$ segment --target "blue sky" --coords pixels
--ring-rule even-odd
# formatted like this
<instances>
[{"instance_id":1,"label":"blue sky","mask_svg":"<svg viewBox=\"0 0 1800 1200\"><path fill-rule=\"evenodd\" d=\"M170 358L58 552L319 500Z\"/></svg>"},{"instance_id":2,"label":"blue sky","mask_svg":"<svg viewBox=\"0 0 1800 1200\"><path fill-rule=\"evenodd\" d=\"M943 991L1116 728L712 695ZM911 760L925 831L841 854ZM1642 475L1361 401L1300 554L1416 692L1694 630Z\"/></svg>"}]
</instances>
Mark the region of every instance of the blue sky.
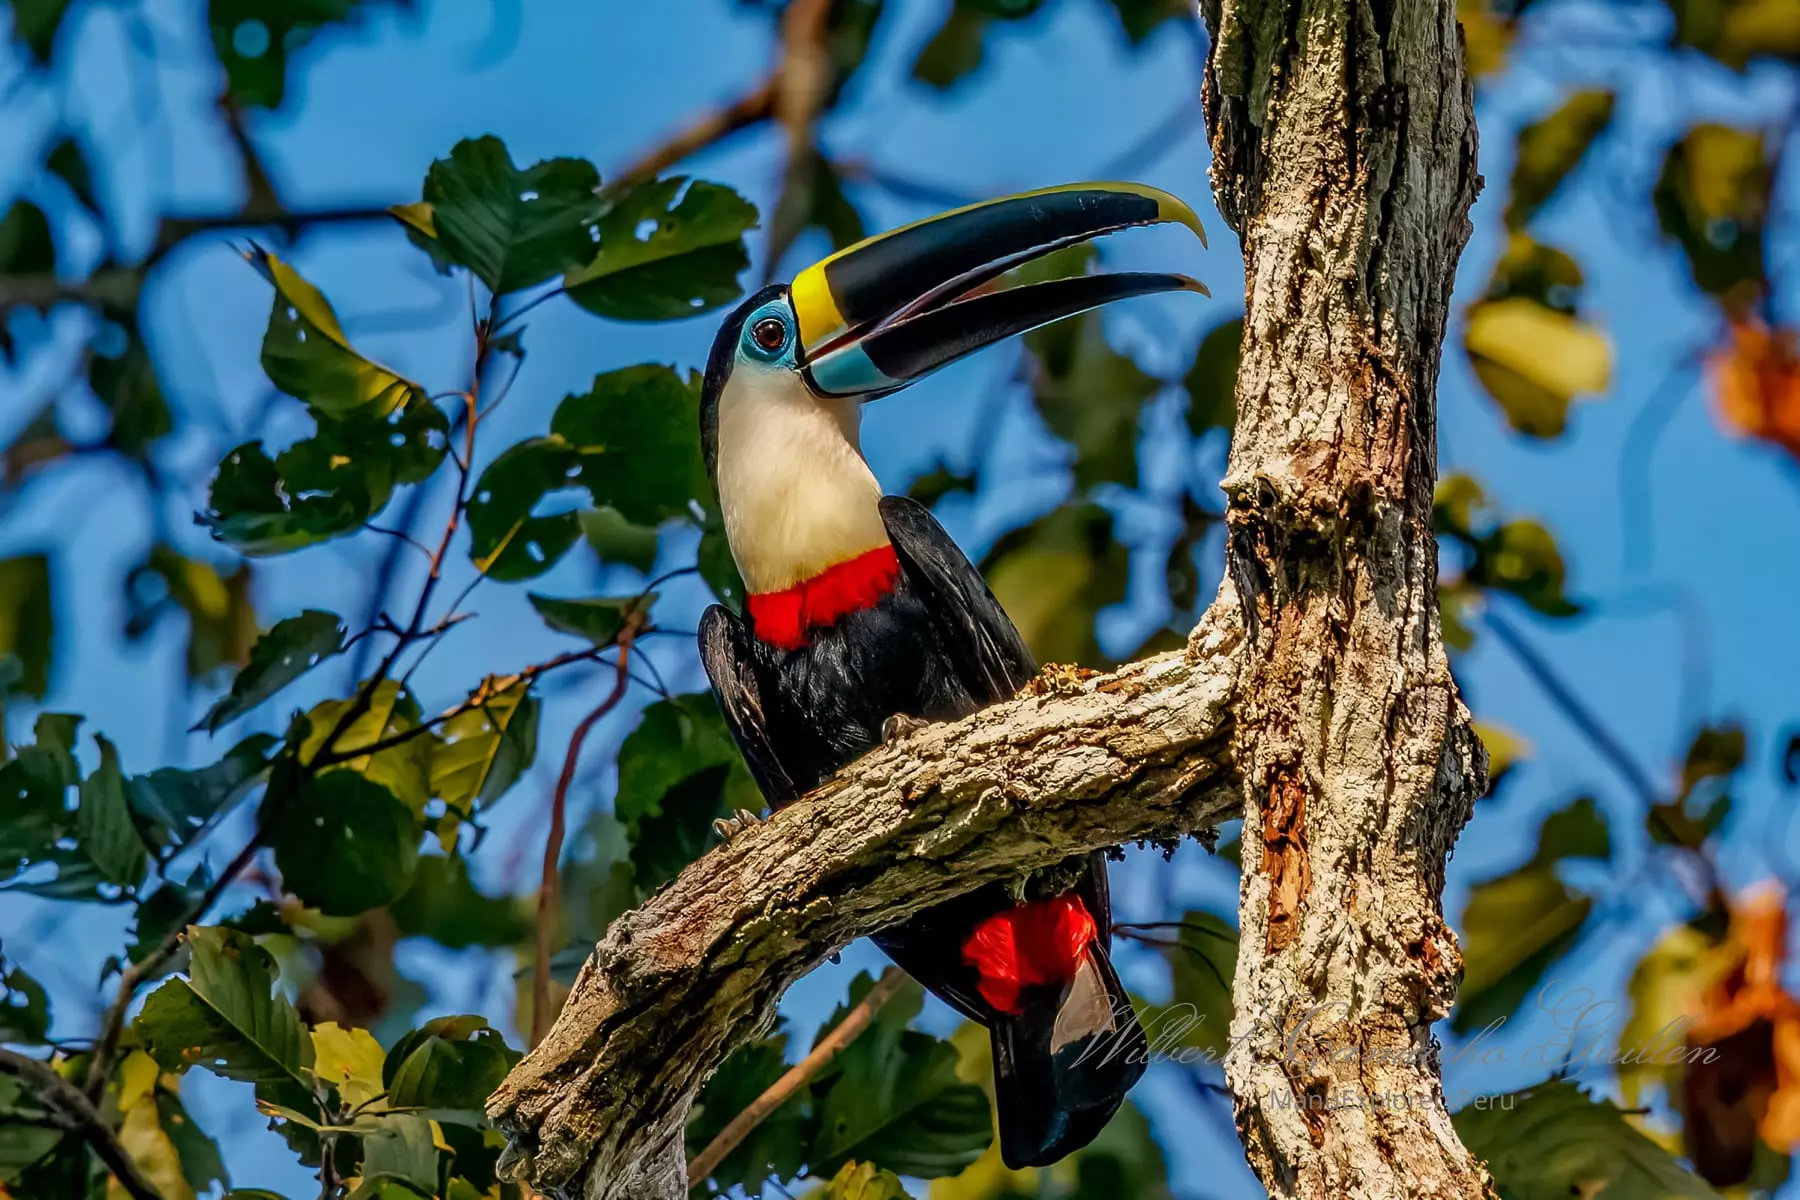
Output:
<instances>
[{"instance_id":1,"label":"blue sky","mask_svg":"<svg viewBox=\"0 0 1800 1200\"><path fill-rule=\"evenodd\" d=\"M1564 440L1538 444L1511 434L1468 370L1453 322L1441 385L1441 468L1473 471L1507 512L1538 517L1557 534L1588 615L1554 625L1508 611L1640 760L1661 777L1674 768L1696 719L1746 721L1753 751L1723 864L1740 884L1781 868L1789 837L1774 756L1777 729L1800 718L1800 633L1791 598L1800 586L1800 472L1775 450L1723 436L1701 386L1682 397L1652 444L1637 423L1650 395L1715 332L1716 317L1658 238L1646 199L1664 144L1695 116L1764 117L1794 101L1782 76L1687 70L1671 85L1627 55L1614 67L1550 47L1531 50L1479 99L1485 194L1459 278L1458 303L1478 297L1504 241L1500 220L1514 129L1547 110L1571 80L1610 73L1623 93L1614 133L1537 225L1540 238L1576 252L1587 272L1586 310L1614 337L1618 363L1610 396L1578 406ZM610 172L703 108L735 97L768 68L771 21L728 0L662 0L657 4L426 4L416 16L379 11L356 32L329 32L301 52L288 108L251 124L284 199L296 208L411 200L429 163L465 135L500 134L518 162L573 153ZM1211 283L1215 301L1162 297L1109 315L1109 330L1154 375L1179 377L1197 332L1242 307L1236 243L1212 210L1197 97L1199 40L1174 24L1133 53L1096 0L1056 0L1032 28L1000 33L981 72L941 95L911 82L906 68L946 4L890 3L873 55L821 136L832 153L973 196L1092 177L1149 128L1186 107L1192 126L1133 175L1189 199L1215 236L1208 252L1171 230L1113 238L1114 267L1187 270ZM119 743L128 770L208 760L223 748L181 733L208 696L164 713L183 651L171 628L148 644L124 645L122 578L147 538L141 493L119 466L95 463L60 472L0 523L0 554L54 546L60 600L54 709L78 711ZM95 148L103 198L141 249L159 211L226 211L239 200L235 165L213 111L198 4L148 3L159 64L133 57L117 10L79 4L66 35L60 106ZM298 404L271 394L256 365L268 290L224 240L192 240L158 270L145 316L152 349L179 404L219 414L236 437L298 429ZM1482 803L1452 862L1446 908L1454 920L1471 884L1527 857L1538 816L1587 791L1632 831L1641 819L1619 781L1490 638L1456 665L1472 709L1528 737L1534 753L1499 797ZM437 390L461 382L469 346L460 296L392 229L361 227L308 237L294 258L333 301L358 345ZM601 370L644 360L699 366L716 318L626 327L553 303L531 318L527 360L505 404L483 428L484 457L543 428L555 403ZM869 410L864 448L890 490L943 457L966 466L976 398L1003 383L1015 360L998 349ZM92 1028L94 975L124 923L11 897L0 900L0 939L53 987L64 1035ZM972 553L1065 493L1026 395L1014 388L980 502L946 507L947 520ZM542 659L561 647L526 607L523 588L484 585L471 602L482 618L458 630L417 679L426 704L452 699L482 673ZM1186 1195L1255 1194L1220 1109L1199 1117L1180 1081L1154 1077L1140 1089ZM547 714L536 772L501 808L480 871L489 885L523 887L538 853L543 800L569 730L603 680L579 680ZM311 606L358 614L383 542L367 538L258 564L258 603L266 623ZM1171 866L1144 854L1113 870L1121 910L1141 920L1164 916L1167 903L1231 911L1235 879L1190 848ZM306 1179L227 1085L199 1083L204 1119L224 1138L238 1184L302 1189ZM1674 910L1667 890L1623 903L1627 915L1564 967L1585 985L1612 995ZM504 960L404 946L402 962L433 983L429 1012L503 1008L512 988ZM1123 535L1135 545L1133 599L1102 618L1103 644L1122 654L1164 617L1149 599L1172 530L1126 502ZM779 136L762 130L698 157L689 168L767 203L782 167ZM42 129L57 119L59 96L26 82L12 104L32 117L0 131L0 191L26 187ZM1181 420L1172 390L1146 419L1145 485L1171 488L1186 468L1219 474L1219 446L1204 446L1195 465L1173 460L1155 434ZM819 1020L876 952L862 945L797 988L788 1008L803 1026ZM31 377L0 378L0 440L67 367L50 362ZM1453 1064L1448 1086L1490 1090L1529 1084L1544 1073L1515 1057L1503 1067ZM852 192L872 229L922 215L925 208L863 185ZM574 554L531 589L575 596L606 584ZM286 711L347 681L314 679L243 726L275 728ZM591 738L584 761L603 765L635 719L623 711ZM667 644L657 652L674 688L704 686L692 657ZM216 462L226 435L198 432L174 449L178 464ZM1153 997L1167 988L1154 957L1125 954L1128 982ZM665 621L690 625L704 598L678 588ZM207 543L186 521L199 492L167 515L190 551ZM1642 851L1631 833L1609 880L1632 880ZM154 88L165 119L141 125L133 97ZM596 769L579 805L605 804L612 774ZM1627 467L1647 482L1652 511L1622 493ZM786 275L824 250L804 237L781 266ZM77 345L78 317L57 318L59 344ZM1506 1032L1522 1047L1535 1039L1525 1013ZM64 248L91 255L95 238L76 229ZM1794 263L1793 235L1773 245L1775 263ZM1627 539L1648 530L1648 555L1627 555ZM678 564L692 548L665 538L666 561ZM1220 569L1216 540L1206 563L1209 589Z\"/></svg>"}]
</instances>

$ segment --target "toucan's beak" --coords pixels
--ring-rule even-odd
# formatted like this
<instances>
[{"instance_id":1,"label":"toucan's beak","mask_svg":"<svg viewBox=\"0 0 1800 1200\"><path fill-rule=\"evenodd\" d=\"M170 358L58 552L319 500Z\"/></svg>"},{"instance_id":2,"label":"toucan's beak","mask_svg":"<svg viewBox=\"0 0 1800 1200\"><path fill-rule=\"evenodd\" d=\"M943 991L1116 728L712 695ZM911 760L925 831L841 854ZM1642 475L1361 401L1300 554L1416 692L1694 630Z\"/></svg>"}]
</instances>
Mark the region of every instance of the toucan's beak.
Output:
<instances>
[{"instance_id":1,"label":"toucan's beak","mask_svg":"<svg viewBox=\"0 0 1800 1200\"><path fill-rule=\"evenodd\" d=\"M1183 275L1156 273L1078 274L1002 290L984 288L1013 267L1058 249L1130 226L1176 221L1206 240L1195 212L1177 198L1154 188L1128 183L1085 183L1045 189L965 207L872 237L834 254L800 273L789 289L798 323L802 365L809 385L819 394L870 398L896 390L953 361L997 341L1117 299L1182 289L1209 295L1204 285Z\"/></svg>"}]
</instances>

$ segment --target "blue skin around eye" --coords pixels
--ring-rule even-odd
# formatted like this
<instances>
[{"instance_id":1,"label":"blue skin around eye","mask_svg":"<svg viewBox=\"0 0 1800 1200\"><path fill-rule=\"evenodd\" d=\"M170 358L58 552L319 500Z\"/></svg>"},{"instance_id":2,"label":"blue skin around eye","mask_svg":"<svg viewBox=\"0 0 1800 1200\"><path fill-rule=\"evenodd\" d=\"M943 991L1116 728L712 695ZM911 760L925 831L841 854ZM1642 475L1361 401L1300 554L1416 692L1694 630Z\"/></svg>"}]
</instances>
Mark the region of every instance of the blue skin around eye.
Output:
<instances>
[{"instance_id":1,"label":"blue skin around eye","mask_svg":"<svg viewBox=\"0 0 1800 1200\"><path fill-rule=\"evenodd\" d=\"M775 300L756 310L744 323L738 357L740 362L760 366L780 366L792 369L797 365L794 331L796 322L790 306L785 301ZM752 332L759 322L770 317L778 318L782 323L787 335L782 347L773 352L767 351L756 342Z\"/></svg>"}]
</instances>

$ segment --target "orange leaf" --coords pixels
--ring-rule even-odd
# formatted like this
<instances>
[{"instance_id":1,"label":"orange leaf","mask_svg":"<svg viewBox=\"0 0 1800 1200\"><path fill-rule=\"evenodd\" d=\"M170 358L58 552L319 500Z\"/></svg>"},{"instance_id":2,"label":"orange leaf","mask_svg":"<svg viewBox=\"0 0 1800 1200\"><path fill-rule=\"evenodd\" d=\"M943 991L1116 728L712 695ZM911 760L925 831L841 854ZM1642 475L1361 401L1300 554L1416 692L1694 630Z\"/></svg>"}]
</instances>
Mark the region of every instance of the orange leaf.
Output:
<instances>
[{"instance_id":1,"label":"orange leaf","mask_svg":"<svg viewBox=\"0 0 1800 1200\"><path fill-rule=\"evenodd\" d=\"M1770 329L1754 318L1741 318L1732 320L1729 344L1712 352L1708 363L1721 419L1730 427L1773 443L1800 459L1800 336L1791 327Z\"/></svg>"}]
</instances>

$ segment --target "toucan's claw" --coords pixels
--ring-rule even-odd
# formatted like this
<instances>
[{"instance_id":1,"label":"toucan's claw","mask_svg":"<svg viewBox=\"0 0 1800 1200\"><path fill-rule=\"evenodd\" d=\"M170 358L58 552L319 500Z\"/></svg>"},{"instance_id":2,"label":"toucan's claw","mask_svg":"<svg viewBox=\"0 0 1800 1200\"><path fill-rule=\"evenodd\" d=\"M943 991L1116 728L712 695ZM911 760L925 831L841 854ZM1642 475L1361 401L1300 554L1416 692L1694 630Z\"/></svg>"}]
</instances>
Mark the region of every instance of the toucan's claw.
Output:
<instances>
[{"instance_id":1,"label":"toucan's claw","mask_svg":"<svg viewBox=\"0 0 1800 1200\"><path fill-rule=\"evenodd\" d=\"M884 720L881 729L881 737L883 745L891 745L908 737L927 726L930 722L913 717L903 713L895 713Z\"/></svg>"},{"instance_id":2,"label":"toucan's claw","mask_svg":"<svg viewBox=\"0 0 1800 1200\"><path fill-rule=\"evenodd\" d=\"M765 820L759 814L746 809L739 808L732 817L716 819L713 823L713 829L723 843L727 843L749 828Z\"/></svg>"}]
</instances>

